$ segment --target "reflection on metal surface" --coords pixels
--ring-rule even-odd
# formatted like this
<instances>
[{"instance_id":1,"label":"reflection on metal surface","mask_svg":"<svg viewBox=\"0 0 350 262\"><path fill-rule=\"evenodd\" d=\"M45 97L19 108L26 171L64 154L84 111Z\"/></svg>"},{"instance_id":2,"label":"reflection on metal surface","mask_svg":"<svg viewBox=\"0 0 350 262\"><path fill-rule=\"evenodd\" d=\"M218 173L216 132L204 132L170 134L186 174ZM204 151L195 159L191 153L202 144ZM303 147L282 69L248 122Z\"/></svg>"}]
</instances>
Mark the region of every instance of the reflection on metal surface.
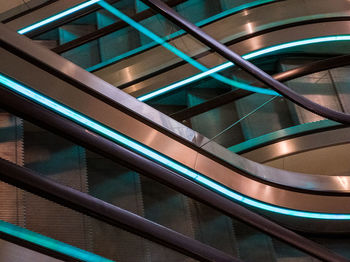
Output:
<instances>
[{"instance_id":1,"label":"reflection on metal surface","mask_svg":"<svg viewBox=\"0 0 350 262\"><path fill-rule=\"evenodd\" d=\"M274 2L277 0L258 0L250 3L247 3L227 10L196 23L197 26L201 27L228 16L241 11L244 10L243 12L247 13L247 9L261 5ZM157 42L150 42L150 43L143 45L132 50L126 52L118 56L112 58L90 67L85 70L89 71L89 72L97 70L128 57L146 50L157 45ZM162 40L167 41L174 38L185 34L185 30L180 30L167 36Z\"/></svg>"},{"instance_id":2,"label":"reflection on metal surface","mask_svg":"<svg viewBox=\"0 0 350 262\"><path fill-rule=\"evenodd\" d=\"M279 153L282 154L289 154L287 153L291 152L291 144L288 143L288 141L282 141L281 143L280 141L279 148Z\"/></svg>"},{"instance_id":3,"label":"reflection on metal surface","mask_svg":"<svg viewBox=\"0 0 350 262\"><path fill-rule=\"evenodd\" d=\"M348 179L347 181L344 177L338 176L337 177L337 178L341 184L345 187L348 187L349 183L348 185Z\"/></svg>"},{"instance_id":4,"label":"reflection on metal surface","mask_svg":"<svg viewBox=\"0 0 350 262\"><path fill-rule=\"evenodd\" d=\"M305 39L277 45L254 51L248 54L243 55L242 57L247 60L251 59L285 49L293 47L308 45L318 43L330 42L339 41L350 41L350 35L339 35L337 36L327 36L308 39ZM192 76L188 78L164 87L152 92L141 96L137 99L141 101L146 101L171 91L188 84L206 77L212 74L217 73L235 65L231 62L227 62L210 69L206 71ZM248 90L253 92L271 95L276 95L280 96L281 95L272 90L263 89L264 91L260 93L261 89L257 89L253 90Z\"/></svg>"},{"instance_id":5,"label":"reflection on metal surface","mask_svg":"<svg viewBox=\"0 0 350 262\"><path fill-rule=\"evenodd\" d=\"M45 19L36 23L21 29L17 31L20 34L24 34L36 29L40 27L48 24L52 22L60 19L66 16L76 12L94 4L100 1L101 0L90 0L86 2L85 2L67 10L52 16Z\"/></svg>"},{"instance_id":6,"label":"reflection on metal surface","mask_svg":"<svg viewBox=\"0 0 350 262\"><path fill-rule=\"evenodd\" d=\"M75 111L44 96L17 82L10 79L3 75L0 75L0 83L9 89L29 99L44 106L49 109L74 121L81 125L110 139L167 167L174 170L182 175L195 181L233 200L235 200L251 206L277 213L287 215L307 218L339 220L350 220L350 214L324 213L295 210L280 207L261 202L242 195L228 188L177 162L119 133Z\"/></svg>"},{"instance_id":7,"label":"reflection on metal surface","mask_svg":"<svg viewBox=\"0 0 350 262\"><path fill-rule=\"evenodd\" d=\"M302 135L306 132L316 132L321 129L339 126L342 124L328 120L320 120L322 121L301 124L301 125L294 126L264 135L248 140L236 145L230 147L229 150L235 153L240 153L252 150L255 148L268 144L281 139L286 139L291 136Z\"/></svg>"},{"instance_id":8,"label":"reflection on metal surface","mask_svg":"<svg viewBox=\"0 0 350 262\"><path fill-rule=\"evenodd\" d=\"M243 156L256 162L263 163L291 155L292 155L319 148L323 148L336 145L345 144L350 142L349 127L338 125L331 125L313 129L307 129L303 130L296 127L302 127L303 125L295 127L301 132L291 132L280 136L278 132L273 133L269 136L266 137L265 143L256 144L251 147L245 147L245 152ZM323 131L322 128L331 128L334 127L334 130ZM313 132L310 134L305 134L305 132ZM287 130L293 131L293 128L291 128ZM283 142L279 140L284 139Z\"/></svg>"},{"instance_id":9,"label":"reflection on metal surface","mask_svg":"<svg viewBox=\"0 0 350 262\"><path fill-rule=\"evenodd\" d=\"M102 0L100 0L98 4L100 5L108 11L119 18L132 26L138 30L170 51L188 63L192 65L200 70L204 72L208 72L208 68L186 54L177 48L171 45L166 41L162 38L152 32L142 25L121 12L116 8ZM217 80L232 86L242 89L254 92L263 93L269 93L271 92L276 93L273 91L267 90L263 88L251 86L242 82L236 81L214 73L208 74Z\"/></svg>"},{"instance_id":10,"label":"reflection on metal surface","mask_svg":"<svg viewBox=\"0 0 350 262\"><path fill-rule=\"evenodd\" d=\"M252 23L248 22L247 25L247 30L249 33L253 33L254 32Z\"/></svg>"},{"instance_id":11,"label":"reflection on metal surface","mask_svg":"<svg viewBox=\"0 0 350 262\"><path fill-rule=\"evenodd\" d=\"M105 262L111 262L113 261L100 256L78 248L42 235L14 225L1 220L0 221L0 232L23 240L50 250L64 254L76 259L83 261L87 261L92 262L96 261Z\"/></svg>"}]
</instances>

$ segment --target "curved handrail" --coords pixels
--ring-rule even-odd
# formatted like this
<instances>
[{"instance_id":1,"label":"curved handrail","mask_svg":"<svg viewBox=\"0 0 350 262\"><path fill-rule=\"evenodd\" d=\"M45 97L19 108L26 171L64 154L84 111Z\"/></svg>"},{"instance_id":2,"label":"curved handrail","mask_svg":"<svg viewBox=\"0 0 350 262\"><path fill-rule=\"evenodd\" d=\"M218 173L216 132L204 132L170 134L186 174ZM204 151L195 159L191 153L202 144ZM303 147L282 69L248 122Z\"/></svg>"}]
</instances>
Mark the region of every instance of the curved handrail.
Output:
<instances>
[{"instance_id":1,"label":"curved handrail","mask_svg":"<svg viewBox=\"0 0 350 262\"><path fill-rule=\"evenodd\" d=\"M343 66L350 65L350 55L344 55L318 61L312 62L290 70L275 74L276 75L271 76L278 81L283 82L291 80L310 74L318 72ZM246 90L237 89L226 93L209 100L197 105L174 113L169 116L179 121L185 120L213 109L217 107L222 106L231 102L249 95L254 93Z\"/></svg>"},{"instance_id":2,"label":"curved handrail","mask_svg":"<svg viewBox=\"0 0 350 262\"><path fill-rule=\"evenodd\" d=\"M181 28L201 42L205 44L224 57L255 77L255 78L293 102L307 110L316 114L341 123L346 124L350 124L350 115L342 112L336 111L320 105L306 98L286 86L273 78L262 70L257 67L234 52L227 47L208 35L199 28L182 17L164 3L158 0L141 0L166 17Z\"/></svg>"}]
</instances>

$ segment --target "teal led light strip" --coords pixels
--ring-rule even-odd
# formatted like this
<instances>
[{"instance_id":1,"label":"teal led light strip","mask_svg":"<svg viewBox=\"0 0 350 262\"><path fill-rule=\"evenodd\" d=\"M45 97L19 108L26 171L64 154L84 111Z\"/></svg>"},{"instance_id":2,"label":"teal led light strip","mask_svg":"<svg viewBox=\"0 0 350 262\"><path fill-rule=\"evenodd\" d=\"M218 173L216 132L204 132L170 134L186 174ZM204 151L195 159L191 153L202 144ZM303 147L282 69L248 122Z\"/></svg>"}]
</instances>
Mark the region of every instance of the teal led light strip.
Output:
<instances>
[{"instance_id":1,"label":"teal led light strip","mask_svg":"<svg viewBox=\"0 0 350 262\"><path fill-rule=\"evenodd\" d=\"M272 53L276 51L283 50L288 48L300 46L326 42L345 41L350 41L350 35L338 35L336 36L326 36L313 38L294 41L277 45L254 51L250 53L243 55L242 57L247 60L259 57L260 56ZM216 73L235 65L231 62L226 62L204 72L194 75L190 77L164 87L137 98L140 101L144 102L151 99L186 85L193 82L204 78L214 73Z\"/></svg>"},{"instance_id":2,"label":"teal led light strip","mask_svg":"<svg viewBox=\"0 0 350 262\"><path fill-rule=\"evenodd\" d=\"M109 12L130 25L142 33L158 43L185 61L202 71L207 72L208 68L206 67L175 47L171 45L162 38L155 34L151 31L139 23L135 21L128 16L123 13L116 8L102 0L97 3ZM272 90L267 89L253 86L231 79L225 77L215 73L209 75L217 80L240 89L248 90L248 91L260 93L272 95L280 95Z\"/></svg>"},{"instance_id":3,"label":"teal led light strip","mask_svg":"<svg viewBox=\"0 0 350 262\"><path fill-rule=\"evenodd\" d=\"M196 26L200 27L225 17L246 9L265 4L277 1L275 0L259 0L237 6L205 19L199 22L195 23ZM86 70L90 72L101 68L125 58L138 53L146 50L157 45L157 42L153 42L146 44L124 53L120 55L104 61L88 68ZM183 29L173 33L163 38L164 41L167 41L171 39L182 35L186 33Z\"/></svg>"},{"instance_id":4,"label":"teal led light strip","mask_svg":"<svg viewBox=\"0 0 350 262\"><path fill-rule=\"evenodd\" d=\"M1 220L0 221L0 232L4 233L37 245L69 256L76 259L83 261L92 262L113 262L113 261L100 256L78 248L42 235L14 225Z\"/></svg>"},{"instance_id":5,"label":"teal led light strip","mask_svg":"<svg viewBox=\"0 0 350 262\"><path fill-rule=\"evenodd\" d=\"M73 13L83 9L96 3L100 1L101 0L92 0L85 2L74 7L57 14L40 21L29 26L23 28L17 31L20 34L24 34L36 29L40 27L48 24L52 22L62 18Z\"/></svg>"},{"instance_id":6,"label":"teal led light strip","mask_svg":"<svg viewBox=\"0 0 350 262\"><path fill-rule=\"evenodd\" d=\"M231 200L235 200L253 207L255 207L269 211L286 215L308 218L340 220L350 220L350 214L325 213L309 212L289 209L275 206L251 199L233 191L220 184L189 168L127 137L73 110L21 84L10 79L0 73L0 84L17 93L75 122L115 142L136 152L177 172L187 178L191 179L204 186L223 195Z\"/></svg>"}]
</instances>

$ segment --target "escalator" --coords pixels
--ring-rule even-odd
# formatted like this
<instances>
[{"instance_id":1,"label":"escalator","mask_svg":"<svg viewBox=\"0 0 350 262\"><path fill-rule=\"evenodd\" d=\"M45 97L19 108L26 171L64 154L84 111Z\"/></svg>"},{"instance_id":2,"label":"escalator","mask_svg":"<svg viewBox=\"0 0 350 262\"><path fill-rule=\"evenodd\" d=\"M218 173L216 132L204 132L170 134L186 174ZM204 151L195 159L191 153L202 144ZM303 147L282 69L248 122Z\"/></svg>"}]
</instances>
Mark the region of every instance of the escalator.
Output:
<instances>
[{"instance_id":1,"label":"escalator","mask_svg":"<svg viewBox=\"0 0 350 262\"><path fill-rule=\"evenodd\" d=\"M301 182L297 190L260 179L267 174L274 175L275 171L231 154L219 146L211 145L211 152L198 147L206 138L132 98L67 61L34 45L29 41L2 27L1 41L3 62L1 66L4 87L29 87L36 92L26 93L26 98L42 105L83 126L86 133L93 135L102 135L147 158L162 167L178 174L171 179L163 174L152 174L156 179L189 196L218 209L220 212L193 202L167 188L157 187L154 182L107 161L95 154L96 152L108 157L108 152L90 144L89 149L94 149L95 153L82 153L81 149L68 147L65 141L57 140L29 123L24 124L25 135L30 138L24 149L32 159L27 159L26 166L41 173L56 173L57 163L61 163L60 152L75 155L66 165L60 165L61 171L69 171L57 180L62 183L68 183L86 193L89 173L89 188L93 191L91 186L108 181L101 181L101 165L105 168L102 173L109 173L118 169L118 177L111 185L118 188L123 180L131 180L130 186L134 191L125 194L139 196L132 200L121 197L120 204L134 213L143 214L146 218L198 239L217 248L221 247L229 254L240 257L245 261L255 261L260 258L266 261L272 261L290 256L303 257L300 253L290 250L284 245L238 222L230 223L232 215L277 237L278 227L271 223L269 228L262 226L247 215L239 214L231 206L234 202L243 203L254 208L265 207L263 214L270 216L272 211L278 212L271 216L278 220L302 220L325 216L326 220L313 219L312 224L320 226L326 223L330 232L340 225L332 219L337 217L342 219L342 229L347 228L346 218L348 212L346 202L347 188L336 183L328 178L313 176L314 187L309 188L309 181ZM99 234L93 233L102 228L90 223L91 230L84 229L77 232L78 238L86 240L98 237L115 240L116 234L107 235L109 228L105 228ZM139 258L144 257L147 252L154 254L150 261L159 261L166 256L178 261L186 261L165 251L157 258L158 247L145 244L145 251L140 251ZM7 109L33 121L34 117L28 112L20 112L21 102L16 104L6 103ZM205 234L214 234L217 224L223 226L221 232L226 232L226 244ZM127 159L121 161L143 173L152 173L149 166L141 167ZM128 245L123 249L128 251L122 259L128 262L135 249ZM301 248L306 243L304 250L310 253L311 242L299 242L294 240L294 244ZM262 243L257 252L251 252L249 247L253 244L245 239L250 239L255 244ZM70 181L70 170L78 170L79 176L77 181ZM174 214L168 213L169 207L179 207L183 222L173 218L179 215L179 210L174 208ZM337 257L328 257L319 255L319 248L316 253L319 258L332 261L342 261ZM35 123L57 130L37 117ZM50 150L54 152L51 167L46 160ZM74 245L83 246L83 249L91 250L87 243L77 241ZM74 164L87 162L85 173ZM278 236L284 240L290 240L289 231L283 231L286 236ZM111 191L103 188L96 194L100 196ZM104 200L111 203L115 197L107 194ZM52 107L45 98L60 102ZM76 135L74 141L81 145L87 146ZM327 185L327 194L323 194L322 182ZM79 112L79 116L63 110L67 109ZM65 137L72 139L67 131L61 130ZM35 204L34 197L28 197L27 202ZM118 250L117 254L109 254L113 259L123 252ZM291 173L279 171L279 175L291 175ZM264 191L273 192L268 196L260 193ZM76 228L82 223L76 217L77 225L72 228ZM82 236L92 230L92 236ZM11 90L18 94L21 88ZM157 200L160 194L164 201ZM130 241L138 247L137 241ZM62 213L53 209L52 213ZM304 218L288 216L292 214ZM299 198L304 201L291 201ZM40 149L45 146L52 149ZM191 187L185 185L190 184L198 188ZM278 214L279 211L289 213ZM59 105L64 106L58 111ZM254 193L250 188L256 188ZM124 187L117 190L122 192ZM103 245L100 250L107 248ZM57 232L62 232L58 227ZM200 184L194 184L191 180ZM37 201L39 208L41 203Z\"/></svg>"}]
</instances>

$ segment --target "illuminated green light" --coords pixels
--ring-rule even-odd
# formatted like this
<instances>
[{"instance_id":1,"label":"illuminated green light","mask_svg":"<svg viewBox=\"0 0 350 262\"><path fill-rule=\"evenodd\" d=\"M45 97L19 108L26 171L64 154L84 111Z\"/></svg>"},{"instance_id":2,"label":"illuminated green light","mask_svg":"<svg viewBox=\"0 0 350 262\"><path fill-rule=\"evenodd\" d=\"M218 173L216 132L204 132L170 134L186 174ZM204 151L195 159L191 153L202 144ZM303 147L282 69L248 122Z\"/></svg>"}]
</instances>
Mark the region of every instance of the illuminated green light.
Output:
<instances>
[{"instance_id":1,"label":"illuminated green light","mask_svg":"<svg viewBox=\"0 0 350 262\"><path fill-rule=\"evenodd\" d=\"M145 27L135 21L120 11L116 8L102 0L98 4L117 17L130 25L156 42L164 47L185 61L202 71L207 73L208 68L203 65L192 58L178 49L168 43L165 39L160 37ZM259 93L268 94L279 95L275 91L253 86L231 79L225 77L216 73L212 73L209 75L217 80L237 88Z\"/></svg>"},{"instance_id":2,"label":"illuminated green light","mask_svg":"<svg viewBox=\"0 0 350 262\"><path fill-rule=\"evenodd\" d=\"M250 53L243 55L242 57L247 60L255 58L281 50L287 49L288 48L306 45L325 42L344 41L350 41L350 35L338 35L336 36L326 36L308 39L299 40L291 42L281 44L254 51ZM217 73L235 65L231 62L226 62L204 72L197 74L185 79L180 81L164 87L137 98L139 100L144 102L151 99L171 91L198 80L206 77L212 74ZM271 95L276 95L277 93L272 90L264 89L263 88L264 92L260 92L261 88L249 91Z\"/></svg>"},{"instance_id":3,"label":"illuminated green light","mask_svg":"<svg viewBox=\"0 0 350 262\"><path fill-rule=\"evenodd\" d=\"M81 249L75 247L42 235L14 225L1 220L0 221L0 232L4 233L29 242L34 244L48 249L53 250L59 253L67 255L71 257L82 261L93 262L113 262L113 261L97 255Z\"/></svg>"},{"instance_id":4,"label":"illuminated green light","mask_svg":"<svg viewBox=\"0 0 350 262\"><path fill-rule=\"evenodd\" d=\"M101 0L91 0L86 2L85 2L74 7L57 14L47 18L43 20L26 27L21 29L17 31L20 34L24 34L36 29L40 27L48 24L52 22L62 18L73 13L83 9L96 3L100 1Z\"/></svg>"},{"instance_id":5,"label":"illuminated green light","mask_svg":"<svg viewBox=\"0 0 350 262\"><path fill-rule=\"evenodd\" d=\"M297 217L321 219L344 220L350 220L350 214L325 213L309 212L289 209L275 206L251 199L231 190L220 184L191 169L133 140L83 115L25 86L1 74L0 75L0 83L9 89L45 107L95 132L100 134L109 139L136 152L177 172L185 177L197 182L202 185L225 196L231 200L235 200L248 205L273 212Z\"/></svg>"}]
</instances>

